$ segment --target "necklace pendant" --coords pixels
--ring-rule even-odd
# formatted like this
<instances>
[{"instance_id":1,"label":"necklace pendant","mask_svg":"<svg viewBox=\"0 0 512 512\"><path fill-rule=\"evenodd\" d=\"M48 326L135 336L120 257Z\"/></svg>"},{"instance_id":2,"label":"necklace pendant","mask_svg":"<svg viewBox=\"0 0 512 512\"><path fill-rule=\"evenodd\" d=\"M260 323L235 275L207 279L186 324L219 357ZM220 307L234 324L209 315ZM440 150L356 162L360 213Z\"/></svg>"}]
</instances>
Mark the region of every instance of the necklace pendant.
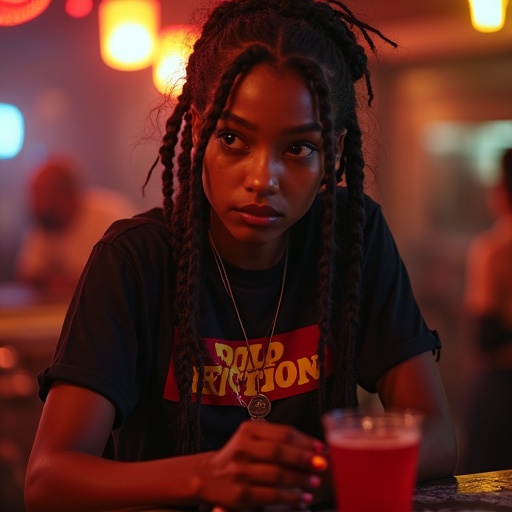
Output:
<instances>
[{"instance_id":1,"label":"necklace pendant","mask_svg":"<svg viewBox=\"0 0 512 512\"><path fill-rule=\"evenodd\" d=\"M253 397L249 402L247 409L252 419L263 419L270 413L271 407L271 403L269 399L264 395L259 393Z\"/></svg>"}]
</instances>

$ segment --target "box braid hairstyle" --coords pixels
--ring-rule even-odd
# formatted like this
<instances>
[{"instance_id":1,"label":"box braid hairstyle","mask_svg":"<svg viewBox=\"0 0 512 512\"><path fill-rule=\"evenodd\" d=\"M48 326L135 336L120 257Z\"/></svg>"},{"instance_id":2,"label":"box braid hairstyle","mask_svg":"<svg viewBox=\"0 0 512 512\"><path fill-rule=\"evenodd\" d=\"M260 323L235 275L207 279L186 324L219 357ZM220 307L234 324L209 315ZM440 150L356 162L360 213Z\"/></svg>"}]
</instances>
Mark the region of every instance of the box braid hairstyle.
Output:
<instances>
[{"instance_id":1,"label":"box braid hairstyle","mask_svg":"<svg viewBox=\"0 0 512 512\"><path fill-rule=\"evenodd\" d=\"M159 158L163 164L162 181L165 215L176 265L176 285L173 309L180 334L173 351L180 401L177 423L177 439L180 453L193 453L199 449L199 410L204 379L204 369L208 356L198 331L197 322L201 292L202 252L207 249L207 237L209 206L202 187L202 172L205 149L226 104L235 80L260 63L293 70L303 77L318 101L324 148L324 189L325 213L321 230L323 240L319 265L319 339L318 352L320 369L319 392L319 412L335 406L344 407L357 405L355 361L363 248L364 204L364 165L360 130L357 118L354 83L365 77L369 104L373 96L364 48L357 41L352 27L357 27L372 50L376 48L368 33L373 32L392 45L397 46L373 28L357 20L346 6L335 0L229 0L216 5L203 27L202 34L195 44L186 69L186 81L173 112L167 121ZM349 195L345 282L341 320L333 313L333 289L331 281L337 244L334 236L336 186L344 174ZM328 345L334 353L334 382L330 394L325 391L325 353ZM192 142L191 105L201 113L202 124L198 140ZM334 138L347 130L340 162L337 170ZM195 403L192 397L193 372L197 371L197 390ZM180 153L176 157L180 137Z\"/></svg>"}]
</instances>

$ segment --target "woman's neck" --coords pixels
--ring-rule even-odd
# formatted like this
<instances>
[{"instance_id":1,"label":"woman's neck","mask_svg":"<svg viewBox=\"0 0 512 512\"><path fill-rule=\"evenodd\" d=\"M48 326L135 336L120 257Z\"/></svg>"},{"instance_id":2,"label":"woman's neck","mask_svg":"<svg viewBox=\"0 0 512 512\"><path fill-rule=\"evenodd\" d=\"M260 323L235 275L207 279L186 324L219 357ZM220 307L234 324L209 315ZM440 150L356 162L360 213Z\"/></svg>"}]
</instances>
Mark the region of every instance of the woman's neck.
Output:
<instances>
[{"instance_id":1,"label":"woman's neck","mask_svg":"<svg viewBox=\"0 0 512 512\"><path fill-rule=\"evenodd\" d=\"M283 258L288 241L288 234L283 234L275 239L265 243L249 242L236 239L225 229L211 226L211 235L217 249L221 257L233 265L244 269L253 270L259 270L273 267Z\"/></svg>"}]
</instances>

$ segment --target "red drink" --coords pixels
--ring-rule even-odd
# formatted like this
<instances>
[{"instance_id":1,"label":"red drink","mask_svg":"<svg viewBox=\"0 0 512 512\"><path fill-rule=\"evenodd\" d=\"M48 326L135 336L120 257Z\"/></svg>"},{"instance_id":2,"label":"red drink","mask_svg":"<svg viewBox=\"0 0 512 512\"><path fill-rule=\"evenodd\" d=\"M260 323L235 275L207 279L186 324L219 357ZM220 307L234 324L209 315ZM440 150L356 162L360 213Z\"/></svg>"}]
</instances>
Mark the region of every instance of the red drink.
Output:
<instances>
[{"instance_id":1,"label":"red drink","mask_svg":"<svg viewBox=\"0 0 512 512\"><path fill-rule=\"evenodd\" d=\"M337 418L331 421L336 424L329 427L326 420L326 432L330 453L337 507L338 512L411 512L413 492L416 480L418 452L420 439L420 429L418 423L401 423L400 415L396 416L391 424L387 414L381 412L379 417L375 418L371 416L345 419L348 424L342 424L343 419Z\"/></svg>"}]
</instances>

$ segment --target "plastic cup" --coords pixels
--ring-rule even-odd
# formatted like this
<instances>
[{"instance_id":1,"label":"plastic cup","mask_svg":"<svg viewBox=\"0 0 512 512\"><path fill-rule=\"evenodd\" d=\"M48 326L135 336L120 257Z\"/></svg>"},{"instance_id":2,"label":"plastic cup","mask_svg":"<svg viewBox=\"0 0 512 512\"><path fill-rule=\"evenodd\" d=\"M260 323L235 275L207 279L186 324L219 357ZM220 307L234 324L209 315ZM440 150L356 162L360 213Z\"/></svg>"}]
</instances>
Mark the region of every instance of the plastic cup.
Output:
<instances>
[{"instance_id":1,"label":"plastic cup","mask_svg":"<svg viewBox=\"0 0 512 512\"><path fill-rule=\"evenodd\" d=\"M406 410L396 411L338 409L326 413L322 419L331 462L336 504L336 511L341 512L411 512L413 505L413 496L417 475L417 465L423 415L418 411Z\"/></svg>"}]
</instances>

